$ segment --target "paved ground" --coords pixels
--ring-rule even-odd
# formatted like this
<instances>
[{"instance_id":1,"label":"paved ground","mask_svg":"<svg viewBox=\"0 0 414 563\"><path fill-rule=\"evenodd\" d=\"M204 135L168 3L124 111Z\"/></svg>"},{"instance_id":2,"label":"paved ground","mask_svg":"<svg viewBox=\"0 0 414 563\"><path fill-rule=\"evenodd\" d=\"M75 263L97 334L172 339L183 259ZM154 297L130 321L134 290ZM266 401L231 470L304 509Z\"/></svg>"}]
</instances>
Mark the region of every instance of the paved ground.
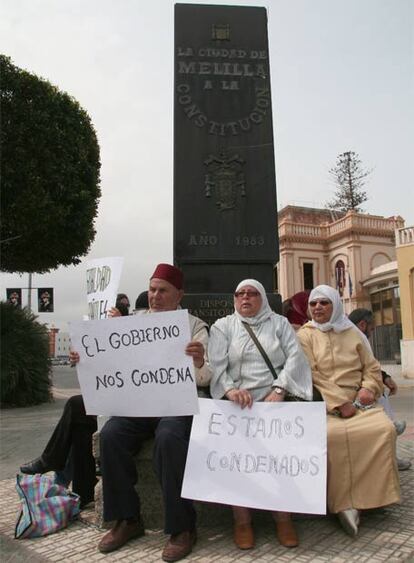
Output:
<instances>
[{"instance_id":1,"label":"paved ground","mask_svg":"<svg viewBox=\"0 0 414 563\"><path fill-rule=\"evenodd\" d=\"M32 540L13 540L13 532L19 505L17 495L14 488L16 471L21 463L39 455L61 412L66 398L78 391L74 371L64 367L57 367L54 378L56 402L31 408L17 409L5 409L1 411L0 494L0 559L2 563L69 561L91 562L96 561L151 562L160 561L160 554L165 541L164 534L159 530L147 530L146 537L134 541L115 554L103 555L95 547L103 533L95 524L92 509L83 512L80 520L71 524L68 528L56 534ZM224 528L213 525L199 530L199 540L188 561L250 562L255 561L268 562L273 561L324 562L343 563L351 561L366 562L414 562L414 508L413 469L400 473L403 498L403 504L389 508L366 512L363 517L359 535L355 540L345 535L334 517L314 517L297 519L297 526L301 542L300 547L290 550L279 546L275 538L272 525L261 518L256 530L257 544L254 550L246 552L237 551L232 542L230 527ZM400 387L399 393L392 401L397 418L407 420L407 431L398 439L398 453L401 458L414 459L414 382L400 378L398 366L392 366L386 370L391 372Z\"/></svg>"}]
</instances>

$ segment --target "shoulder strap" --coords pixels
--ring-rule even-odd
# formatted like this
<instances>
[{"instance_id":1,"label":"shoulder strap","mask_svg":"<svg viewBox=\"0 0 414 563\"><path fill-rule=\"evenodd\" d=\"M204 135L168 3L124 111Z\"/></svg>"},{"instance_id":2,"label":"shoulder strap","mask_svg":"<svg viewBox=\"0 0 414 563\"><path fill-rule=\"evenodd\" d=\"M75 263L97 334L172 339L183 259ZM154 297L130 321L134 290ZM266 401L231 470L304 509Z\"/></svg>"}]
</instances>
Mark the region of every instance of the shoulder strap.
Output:
<instances>
[{"instance_id":1,"label":"shoulder strap","mask_svg":"<svg viewBox=\"0 0 414 563\"><path fill-rule=\"evenodd\" d=\"M275 380L278 378L277 374L267 354L263 348L261 344L257 338L254 332L248 323L242 321L242 323L245 328L254 342L266 363Z\"/></svg>"}]
</instances>

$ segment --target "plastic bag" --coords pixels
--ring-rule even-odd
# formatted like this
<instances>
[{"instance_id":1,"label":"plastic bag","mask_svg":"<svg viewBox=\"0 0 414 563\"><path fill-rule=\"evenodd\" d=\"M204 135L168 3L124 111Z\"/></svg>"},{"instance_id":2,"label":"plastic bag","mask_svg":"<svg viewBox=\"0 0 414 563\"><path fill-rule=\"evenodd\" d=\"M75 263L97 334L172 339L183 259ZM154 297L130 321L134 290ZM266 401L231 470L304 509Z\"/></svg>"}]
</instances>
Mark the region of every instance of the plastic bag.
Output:
<instances>
[{"instance_id":1,"label":"plastic bag","mask_svg":"<svg viewBox=\"0 0 414 563\"><path fill-rule=\"evenodd\" d=\"M20 498L21 506L15 528L15 538L30 538L48 535L57 531L67 526L69 522L79 514L80 496L71 492L63 486L56 483L54 478L46 475L36 474L34 475L16 475L16 489Z\"/></svg>"}]
</instances>

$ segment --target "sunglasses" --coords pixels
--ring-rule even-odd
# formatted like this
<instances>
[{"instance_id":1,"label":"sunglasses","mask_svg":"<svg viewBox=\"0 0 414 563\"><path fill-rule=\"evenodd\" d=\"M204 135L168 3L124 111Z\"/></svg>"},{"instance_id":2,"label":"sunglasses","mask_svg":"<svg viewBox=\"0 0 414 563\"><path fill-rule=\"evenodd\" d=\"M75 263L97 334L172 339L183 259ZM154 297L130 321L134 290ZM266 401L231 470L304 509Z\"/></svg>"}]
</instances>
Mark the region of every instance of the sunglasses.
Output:
<instances>
[{"instance_id":1,"label":"sunglasses","mask_svg":"<svg viewBox=\"0 0 414 563\"><path fill-rule=\"evenodd\" d=\"M322 305L323 306L327 306L331 304L331 301L322 299L320 300L314 301L310 301L309 304L310 307L314 307L318 304Z\"/></svg>"},{"instance_id":2,"label":"sunglasses","mask_svg":"<svg viewBox=\"0 0 414 563\"><path fill-rule=\"evenodd\" d=\"M260 295L259 292L255 291L251 291L249 290L247 291L238 291L234 293L234 296L237 298L242 298L245 296L249 298L256 297Z\"/></svg>"}]
</instances>

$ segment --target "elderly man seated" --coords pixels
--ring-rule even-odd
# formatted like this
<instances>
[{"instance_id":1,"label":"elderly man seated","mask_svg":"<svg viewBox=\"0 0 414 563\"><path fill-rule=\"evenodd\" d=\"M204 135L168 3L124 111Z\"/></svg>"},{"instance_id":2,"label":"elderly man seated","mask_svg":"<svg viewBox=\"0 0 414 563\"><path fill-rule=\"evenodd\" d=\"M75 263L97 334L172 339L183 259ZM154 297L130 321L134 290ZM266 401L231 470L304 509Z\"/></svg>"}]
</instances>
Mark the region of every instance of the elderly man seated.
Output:
<instances>
[{"instance_id":1,"label":"elderly man seated","mask_svg":"<svg viewBox=\"0 0 414 563\"><path fill-rule=\"evenodd\" d=\"M114 416L102 428L100 439L104 502L104 521L115 521L114 527L104 535L97 548L102 552L106 553L116 550L132 539L144 535L144 527L140 511L140 498L134 487L137 481L137 474L134 457L144 441L154 437L154 466L161 485L164 500L165 532L170 535L162 554L163 561L176 561L190 554L196 539L196 516L192 501L181 498L181 489L193 416L158 417L124 417ZM164 311L172 311L178 308L183 295L183 273L177 267L167 264L159 264L151 277L148 291L149 309L141 314L153 314ZM206 323L189 314L189 321L192 340L186 347L186 353L193 358L197 385L208 387L211 375L205 356L208 339L208 332Z\"/></svg>"}]
</instances>

